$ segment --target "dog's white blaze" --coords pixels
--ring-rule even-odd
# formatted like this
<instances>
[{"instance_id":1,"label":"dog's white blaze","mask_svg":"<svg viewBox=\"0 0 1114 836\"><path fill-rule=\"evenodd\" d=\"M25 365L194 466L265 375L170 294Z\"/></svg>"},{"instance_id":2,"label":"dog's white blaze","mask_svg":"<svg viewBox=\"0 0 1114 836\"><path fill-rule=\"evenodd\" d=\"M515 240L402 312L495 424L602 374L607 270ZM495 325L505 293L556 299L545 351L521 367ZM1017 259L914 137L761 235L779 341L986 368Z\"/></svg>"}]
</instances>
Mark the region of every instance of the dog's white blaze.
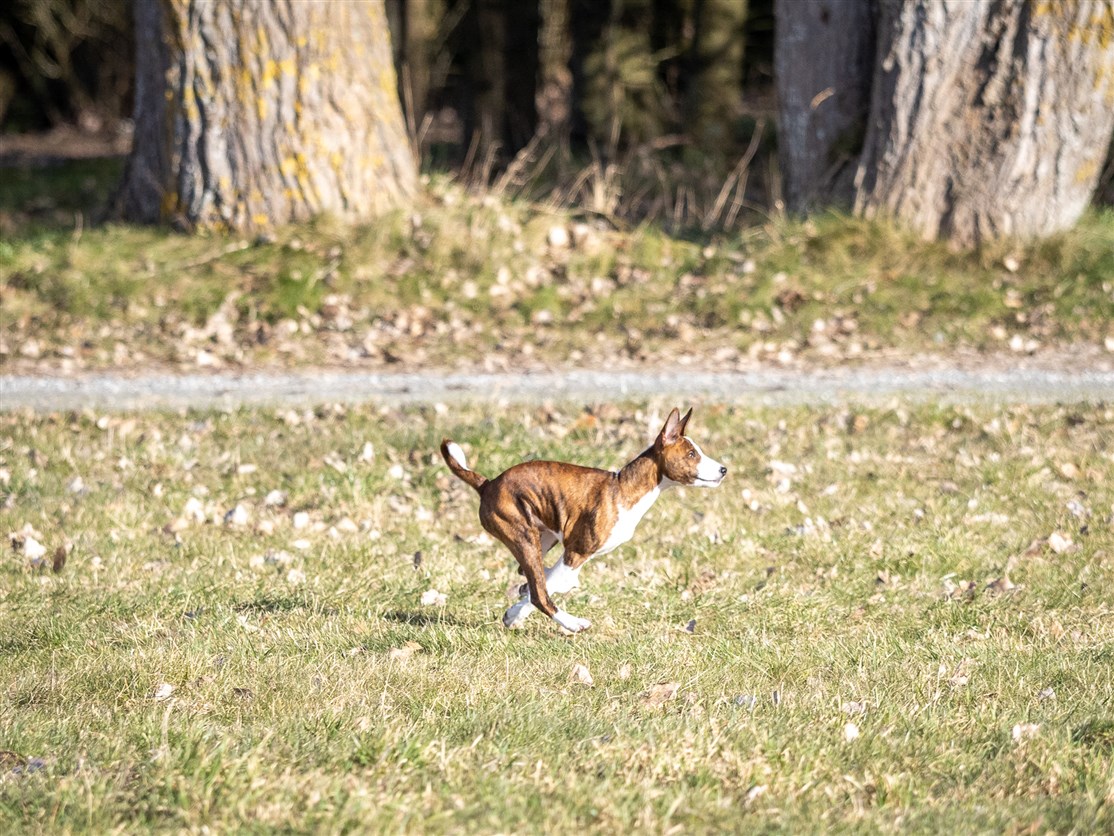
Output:
<instances>
[{"instance_id":1,"label":"dog's white blaze","mask_svg":"<svg viewBox=\"0 0 1114 836\"><path fill-rule=\"evenodd\" d=\"M720 463L705 455L697 443L686 437L693 446L700 457L697 468L696 483L713 483L718 485L722 480L723 476Z\"/></svg>"},{"instance_id":2,"label":"dog's white blaze","mask_svg":"<svg viewBox=\"0 0 1114 836\"><path fill-rule=\"evenodd\" d=\"M593 554L598 555L605 554L617 548L631 539L638 524L656 500L660 494L661 486L657 485L630 508L620 510L616 521L604 544Z\"/></svg>"},{"instance_id":3,"label":"dog's white blaze","mask_svg":"<svg viewBox=\"0 0 1114 836\"><path fill-rule=\"evenodd\" d=\"M461 447L454 442L450 442L447 446L449 454L456 462L461 467L466 470L470 470L467 464L465 455Z\"/></svg>"}]
</instances>

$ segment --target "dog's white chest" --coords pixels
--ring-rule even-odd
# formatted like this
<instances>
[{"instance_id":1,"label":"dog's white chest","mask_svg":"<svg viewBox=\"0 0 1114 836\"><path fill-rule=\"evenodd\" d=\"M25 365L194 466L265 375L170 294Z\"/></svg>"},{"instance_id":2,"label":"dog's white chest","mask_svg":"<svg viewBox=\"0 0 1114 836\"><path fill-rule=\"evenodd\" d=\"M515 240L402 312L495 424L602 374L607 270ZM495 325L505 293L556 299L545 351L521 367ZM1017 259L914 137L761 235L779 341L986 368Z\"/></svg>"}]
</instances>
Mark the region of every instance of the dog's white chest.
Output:
<instances>
[{"instance_id":1,"label":"dog's white chest","mask_svg":"<svg viewBox=\"0 0 1114 836\"><path fill-rule=\"evenodd\" d=\"M613 550L631 539L638 524L659 496L661 487L655 487L630 508L620 510L616 521L606 540L595 554L604 554Z\"/></svg>"}]
</instances>

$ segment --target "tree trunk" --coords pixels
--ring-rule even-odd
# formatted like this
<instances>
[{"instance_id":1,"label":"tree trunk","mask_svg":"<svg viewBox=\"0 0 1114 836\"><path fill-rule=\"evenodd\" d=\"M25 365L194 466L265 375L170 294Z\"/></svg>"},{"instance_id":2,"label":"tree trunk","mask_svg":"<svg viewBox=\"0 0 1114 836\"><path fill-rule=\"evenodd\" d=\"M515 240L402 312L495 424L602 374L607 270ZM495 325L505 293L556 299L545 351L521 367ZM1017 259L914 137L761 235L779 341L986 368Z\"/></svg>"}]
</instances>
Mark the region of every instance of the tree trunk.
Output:
<instances>
[{"instance_id":1,"label":"tree trunk","mask_svg":"<svg viewBox=\"0 0 1114 836\"><path fill-rule=\"evenodd\" d=\"M775 7L775 75L779 104L779 152L787 209L797 213L825 204L852 206L854 174L866 127L875 51L875 0L777 0Z\"/></svg>"},{"instance_id":2,"label":"tree trunk","mask_svg":"<svg viewBox=\"0 0 1114 836\"><path fill-rule=\"evenodd\" d=\"M890 214L930 238L944 236L965 247L996 237L1045 235L1072 225L1086 207L1099 177L1114 125L1114 0L1075 0L1052 3L1011 0L917 1L884 0L870 123L857 176L856 211L866 217Z\"/></svg>"},{"instance_id":3,"label":"tree trunk","mask_svg":"<svg viewBox=\"0 0 1114 836\"><path fill-rule=\"evenodd\" d=\"M135 140L119 198L124 217L146 223L173 219L190 227L254 231L328 212L352 219L370 217L401 202L415 189L416 169L400 111L383 2L343 3L241 0L135 0L138 43Z\"/></svg>"}]
</instances>

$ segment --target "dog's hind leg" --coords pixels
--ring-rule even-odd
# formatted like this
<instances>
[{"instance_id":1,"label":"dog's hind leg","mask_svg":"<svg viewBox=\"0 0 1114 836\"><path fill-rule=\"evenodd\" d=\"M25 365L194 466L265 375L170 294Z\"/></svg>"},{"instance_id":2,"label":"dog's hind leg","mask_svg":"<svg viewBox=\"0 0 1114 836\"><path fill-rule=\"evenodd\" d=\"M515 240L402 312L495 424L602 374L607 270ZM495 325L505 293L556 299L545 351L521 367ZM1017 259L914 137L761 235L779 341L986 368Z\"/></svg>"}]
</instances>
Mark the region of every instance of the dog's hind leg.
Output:
<instances>
[{"instance_id":1,"label":"dog's hind leg","mask_svg":"<svg viewBox=\"0 0 1114 836\"><path fill-rule=\"evenodd\" d=\"M507 609L503 617L504 626L511 628L519 627L535 609L540 609L552 618L556 609L549 598L545 583L545 578L539 539L536 531L531 531L532 537L520 537L507 544L519 564L520 572L526 577L525 592L520 600Z\"/></svg>"}]
</instances>

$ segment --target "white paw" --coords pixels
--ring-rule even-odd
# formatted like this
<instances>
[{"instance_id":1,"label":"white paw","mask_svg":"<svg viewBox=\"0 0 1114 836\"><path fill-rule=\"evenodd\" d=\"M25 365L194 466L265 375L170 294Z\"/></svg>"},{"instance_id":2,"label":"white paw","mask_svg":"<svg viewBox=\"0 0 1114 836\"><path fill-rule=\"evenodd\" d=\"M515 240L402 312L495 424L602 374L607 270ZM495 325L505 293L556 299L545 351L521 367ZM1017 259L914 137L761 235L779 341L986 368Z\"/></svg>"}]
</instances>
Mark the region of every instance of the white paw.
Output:
<instances>
[{"instance_id":1,"label":"white paw","mask_svg":"<svg viewBox=\"0 0 1114 836\"><path fill-rule=\"evenodd\" d=\"M515 629L521 627L529 615L533 612L535 608L528 600L524 598L507 609L503 617L503 623L506 628L511 629Z\"/></svg>"},{"instance_id":2,"label":"white paw","mask_svg":"<svg viewBox=\"0 0 1114 836\"><path fill-rule=\"evenodd\" d=\"M553 618L559 625L570 632L575 633L588 629L592 623L587 619L574 616L562 610L558 610L554 615Z\"/></svg>"}]
</instances>

